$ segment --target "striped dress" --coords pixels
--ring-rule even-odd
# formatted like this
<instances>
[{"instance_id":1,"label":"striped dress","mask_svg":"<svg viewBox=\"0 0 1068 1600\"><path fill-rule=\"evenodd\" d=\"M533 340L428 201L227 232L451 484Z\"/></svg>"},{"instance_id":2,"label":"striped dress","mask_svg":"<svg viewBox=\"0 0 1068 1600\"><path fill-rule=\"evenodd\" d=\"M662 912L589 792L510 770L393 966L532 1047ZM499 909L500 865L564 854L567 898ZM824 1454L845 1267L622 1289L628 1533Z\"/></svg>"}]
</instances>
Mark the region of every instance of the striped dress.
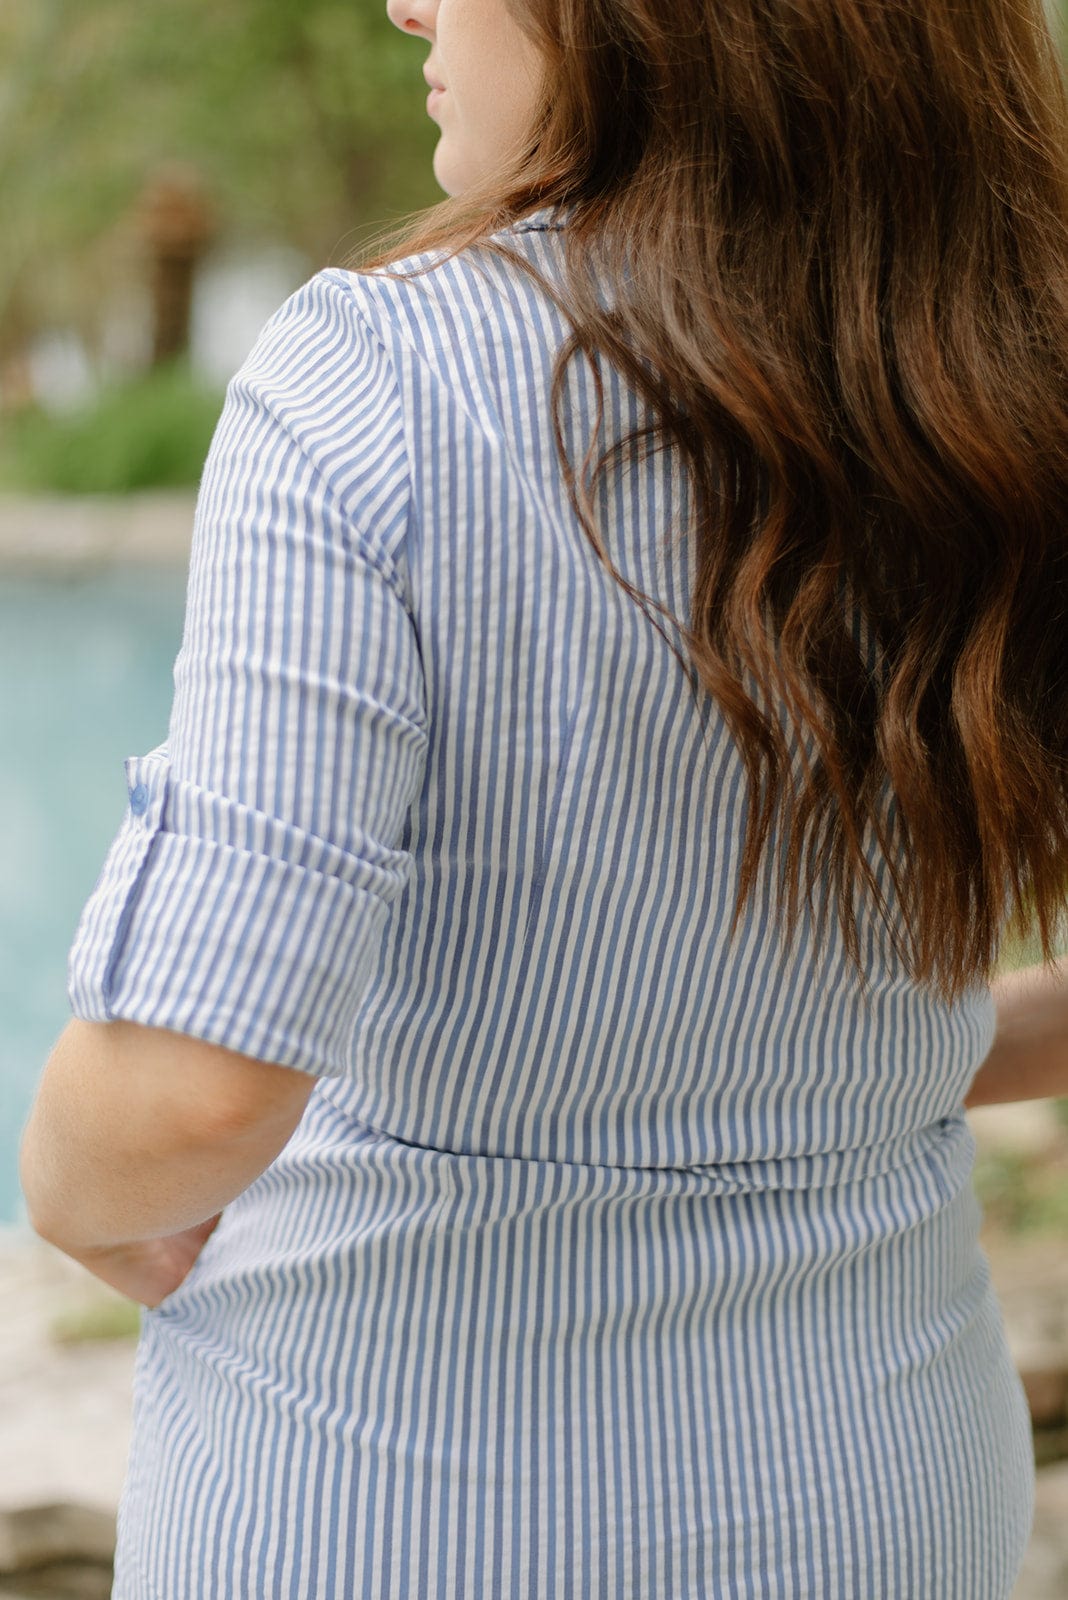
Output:
<instances>
[{"instance_id":1,"label":"striped dress","mask_svg":"<svg viewBox=\"0 0 1068 1600\"><path fill-rule=\"evenodd\" d=\"M551 433L552 357L568 330L549 298L514 265L475 248L397 262L432 269L419 279L323 269L280 306L230 386L197 497L184 626L166 742L125 762L126 807L70 948L68 993L75 1016L159 1025L315 1075L315 1091L287 1148L229 1207L179 1289L142 1316L113 1600L1009 1600L1032 1525L1034 1470L1029 1416L982 1248L964 1095L994 1036L994 1003L984 985L951 1008L909 980L863 902L856 911L868 982L849 964L834 916L821 947L808 912L788 945L773 900L778 833L734 941L728 938L748 802L741 754L711 697L695 697L666 639L599 562L571 512ZM599 506L611 558L630 581L684 617L694 573L692 544L663 536L686 522L688 485L672 451L612 475ZM497 236L555 274L564 224L546 208ZM568 446L575 460L598 408L588 365L574 361L567 376ZM603 436L613 439L642 421L640 397L606 377ZM872 832L868 858L891 893Z\"/></svg>"}]
</instances>

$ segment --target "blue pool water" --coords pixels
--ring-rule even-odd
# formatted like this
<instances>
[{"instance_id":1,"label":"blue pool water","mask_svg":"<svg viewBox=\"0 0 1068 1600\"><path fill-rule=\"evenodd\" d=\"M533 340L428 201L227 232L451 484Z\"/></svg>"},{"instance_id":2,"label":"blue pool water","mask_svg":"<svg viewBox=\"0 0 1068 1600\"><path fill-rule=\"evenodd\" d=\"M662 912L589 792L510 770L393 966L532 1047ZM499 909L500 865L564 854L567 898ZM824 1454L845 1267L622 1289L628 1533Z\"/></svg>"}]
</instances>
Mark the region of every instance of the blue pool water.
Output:
<instances>
[{"instance_id":1,"label":"blue pool water","mask_svg":"<svg viewBox=\"0 0 1068 1600\"><path fill-rule=\"evenodd\" d=\"M44 1061L71 1013L66 993L66 959L82 906L93 888L108 846L123 819L127 797L123 758L146 751L165 740L173 689L173 665L181 643L187 573L185 568L125 569L64 578L0 574L0 1054L0 1224L26 1221L16 1174L18 1142Z\"/></svg>"}]
</instances>

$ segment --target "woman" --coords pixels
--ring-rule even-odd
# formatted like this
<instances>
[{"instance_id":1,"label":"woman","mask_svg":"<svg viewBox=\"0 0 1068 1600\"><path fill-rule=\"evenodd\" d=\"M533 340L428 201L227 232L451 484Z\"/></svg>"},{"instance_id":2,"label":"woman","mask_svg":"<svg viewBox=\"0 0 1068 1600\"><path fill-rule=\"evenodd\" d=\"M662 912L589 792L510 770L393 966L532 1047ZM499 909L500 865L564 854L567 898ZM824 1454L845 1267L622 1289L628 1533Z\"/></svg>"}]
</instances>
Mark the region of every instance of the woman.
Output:
<instances>
[{"instance_id":1,"label":"woman","mask_svg":"<svg viewBox=\"0 0 1068 1600\"><path fill-rule=\"evenodd\" d=\"M360 269L320 271L278 311L230 388L198 496L185 628L167 742L127 763L128 807L70 951L71 1022L48 1063L22 1148L23 1185L37 1230L143 1304L132 1449L119 1519L116 1600L612 1597L616 1600L1008 1600L1029 1537L1034 1485L1029 1417L981 1247L966 1106L1068 1091L1068 966L1053 948L1068 896L1066 601L1068 226L1065 87L1039 0L801 0L787 7L754 0L387 0L390 19L425 44L443 202ZM990 986L1003 937L1036 921L1045 963Z\"/></svg>"}]
</instances>

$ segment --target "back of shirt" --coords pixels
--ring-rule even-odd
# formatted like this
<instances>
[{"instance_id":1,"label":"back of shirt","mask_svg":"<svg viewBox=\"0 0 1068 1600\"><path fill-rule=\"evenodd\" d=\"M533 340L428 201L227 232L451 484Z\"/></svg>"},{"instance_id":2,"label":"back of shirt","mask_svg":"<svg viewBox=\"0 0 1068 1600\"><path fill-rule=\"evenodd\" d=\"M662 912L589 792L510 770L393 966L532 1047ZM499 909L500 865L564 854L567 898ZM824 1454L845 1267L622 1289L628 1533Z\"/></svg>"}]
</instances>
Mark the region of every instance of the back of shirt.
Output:
<instances>
[{"instance_id":1,"label":"back of shirt","mask_svg":"<svg viewBox=\"0 0 1068 1600\"><path fill-rule=\"evenodd\" d=\"M979 985L951 1008L911 982L866 909L858 912L866 985L847 957L833 913L821 951L806 913L788 946L774 898L782 839L775 833L734 943L729 939L748 805L743 757L712 697L695 695L667 639L599 561L570 508L550 426L550 376L567 330L551 301L513 264L476 249L437 263L422 278L321 271L280 308L231 385L198 495L185 624L167 741L126 764L129 803L70 951L69 992L76 1015L164 1026L317 1075L304 1117L279 1157L228 1206L181 1285L142 1318L129 1472L119 1517L115 1599L202 1600L206 1572L217 1600L499 1595L502 1600L705 1600L773 1593L787 1600L1008 1600L1034 1513L1031 1423L981 1249L964 1094L994 1035L991 991ZM693 569L685 475L664 451L608 479L599 512L610 557L630 582L686 621ZM587 367L568 369L566 444L581 462L597 399ZM510 247L555 272L563 241L543 213L508 231ZM602 443L646 422L636 395L608 380ZM887 863L870 833L865 848L896 917Z\"/></svg>"},{"instance_id":2,"label":"back of shirt","mask_svg":"<svg viewBox=\"0 0 1068 1600\"><path fill-rule=\"evenodd\" d=\"M696 702L679 662L650 619L598 560L570 507L550 428L552 362L568 330L553 303L521 272L481 251L409 280L332 275L365 305L390 353L413 491L405 570L425 678L428 736L425 773L403 841L412 871L389 924L373 980L357 1012L348 1080L335 1091L358 1118L409 1141L448 1150L640 1167L803 1159L797 1171L871 1172L906 1159L958 1106L992 1039L993 1007L985 986L954 1008L910 982L864 904L858 915L868 992L850 962L834 915L822 951L807 911L791 950L773 897L779 833L775 832L734 943L729 938L749 802L742 756L717 705L702 691ZM630 582L686 621L694 573L687 480L673 451L610 474L598 507L611 558ZM572 461L581 461L598 402L588 363L568 367L566 440ZM638 397L616 377L606 383L602 446L647 421ZM559 271L563 234L534 217L510 241L551 278ZM896 913L887 867L869 828L866 853Z\"/></svg>"},{"instance_id":3,"label":"back of shirt","mask_svg":"<svg viewBox=\"0 0 1068 1600\"><path fill-rule=\"evenodd\" d=\"M749 802L742 755L714 699L692 689L666 638L598 560L570 505L551 430L553 361L569 330L550 298L517 267L477 249L445 261L409 256L393 272L432 267L419 277L323 270L285 302L232 383L198 498L186 617L167 743L126 767L145 804L128 816L71 952L70 993L76 1013L162 1024L317 1074L339 1109L396 1138L444 1151L647 1168L763 1163L773 1184L791 1160L795 1182L883 1170L942 1140L950 1118L968 1156L962 1099L993 1038L994 1008L986 985L953 1007L910 982L865 899L856 912L868 986L849 962L834 913L821 947L808 913L788 946L774 893L782 838L775 830L734 942L729 939ZM612 560L631 583L687 622L694 570L688 479L672 449L608 474L597 511ZM564 435L572 462L580 463L599 404L587 362L568 366ZM563 234L542 211L506 234L551 279L561 268ZM613 373L606 379L601 445L648 423L638 397ZM867 856L897 916L887 865L868 826Z\"/></svg>"}]
</instances>

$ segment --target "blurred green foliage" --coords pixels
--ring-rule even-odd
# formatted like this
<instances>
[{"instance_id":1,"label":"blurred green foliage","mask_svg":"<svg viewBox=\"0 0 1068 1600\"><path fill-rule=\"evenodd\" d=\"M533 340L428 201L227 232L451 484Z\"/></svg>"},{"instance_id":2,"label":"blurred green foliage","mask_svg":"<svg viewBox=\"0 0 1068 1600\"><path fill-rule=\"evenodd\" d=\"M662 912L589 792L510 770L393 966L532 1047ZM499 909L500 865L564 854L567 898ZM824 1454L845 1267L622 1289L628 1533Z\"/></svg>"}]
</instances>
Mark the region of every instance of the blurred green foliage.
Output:
<instances>
[{"instance_id":1,"label":"blurred green foliage","mask_svg":"<svg viewBox=\"0 0 1068 1600\"><path fill-rule=\"evenodd\" d=\"M1038 964L1043 960L1040 938L1036 922L1028 939L1021 941L1010 941L1006 936L1001 945L997 967L997 971L1011 971ZM1068 955L1068 928L1064 928L1059 935L1055 933L1053 940L1053 947L1056 955Z\"/></svg>"},{"instance_id":2,"label":"blurred green foliage","mask_svg":"<svg viewBox=\"0 0 1068 1600\"><path fill-rule=\"evenodd\" d=\"M100 1340L133 1339L139 1335L141 1323L141 1307L139 1302L110 1295L102 1297L59 1313L52 1320L49 1330L51 1340L62 1345L71 1345Z\"/></svg>"},{"instance_id":3,"label":"blurred green foliage","mask_svg":"<svg viewBox=\"0 0 1068 1600\"><path fill-rule=\"evenodd\" d=\"M194 380L185 362L172 362L128 383L105 389L94 402L68 415L56 416L34 407L8 420L0 444L0 489L41 490L64 493L117 493L153 487L197 486L225 396Z\"/></svg>"},{"instance_id":4,"label":"blurred green foliage","mask_svg":"<svg viewBox=\"0 0 1068 1600\"><path fill-rule=\"evenodd\" d=\"M1068 1152L1039 1160L1023 1152L1009 1148L977 1156L973 1171L973 1186L983 1210L983 1224L987 1229L1008 1234L1050 1234L1068 1238Z\"/></svg>"},{"instance_id":5,"label":"blurred green foliage","mask_svg":"<svg viewBox=\"0 0 1068 1600\"><path fill-rule=\"evenodd\" d=\"M140 242L132 213L147 181L169 162L187 163L201 172L223 224L222 240L283 242L299 249L317 266L338 261L377 228L443 197L430 168L438 128L426 116L422 67L429 54L428 41L403 35L389 22L383 0L137 0L0 0L0 191L4 196L4 247L0 255L0 358L41 326L77 327L90 342L119 276L132 279Z\"/></svg>"}]
</instances>

